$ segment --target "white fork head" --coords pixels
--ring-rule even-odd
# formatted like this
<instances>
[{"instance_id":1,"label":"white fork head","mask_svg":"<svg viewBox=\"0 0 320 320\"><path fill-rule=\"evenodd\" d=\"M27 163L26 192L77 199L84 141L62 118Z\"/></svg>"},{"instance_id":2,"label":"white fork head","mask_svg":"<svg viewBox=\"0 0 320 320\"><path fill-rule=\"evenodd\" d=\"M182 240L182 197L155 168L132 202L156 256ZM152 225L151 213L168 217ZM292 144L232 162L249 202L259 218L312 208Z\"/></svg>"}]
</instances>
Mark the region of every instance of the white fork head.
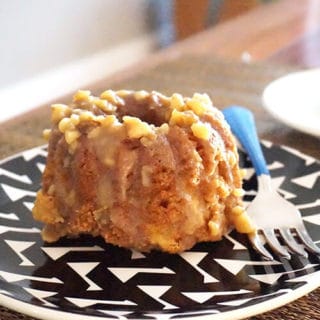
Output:
<instances>
[{"instance_id":1,"label":"white fork head","mask_svg":"<svg viewBox=\"0 0 320 320\"><path fill-rule=\"evenodd\" d=\"M302 223L300 212L295 207L293 204L283 198L275 189L271 187L271 179L269 175L262 175L258 177L258 186L259 186L257 195L248 207L247 210L248 214L252 218L256 225L257 229L294 228L301 227Z\"/></svg>"}]
</instances>

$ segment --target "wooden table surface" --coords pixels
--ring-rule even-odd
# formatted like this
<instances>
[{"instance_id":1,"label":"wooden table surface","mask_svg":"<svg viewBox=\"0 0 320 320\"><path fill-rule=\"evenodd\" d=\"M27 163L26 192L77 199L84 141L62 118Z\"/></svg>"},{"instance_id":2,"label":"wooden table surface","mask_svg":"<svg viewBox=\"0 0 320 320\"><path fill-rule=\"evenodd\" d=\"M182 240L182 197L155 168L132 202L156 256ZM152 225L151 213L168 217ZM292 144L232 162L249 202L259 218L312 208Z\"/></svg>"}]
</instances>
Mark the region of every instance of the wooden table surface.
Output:
<instances>
[{"instance_id":1,"label":"wooden table surface","mask_svg":"<svg viewBox=\"0 0 320 320\"><path fill-rule=\"evenodd\" d=\"M262 107L261 95L265 86L271 81L289 72L309 67L320 66L320 1L304 0L281 0L270 4L263 5L243 15L228 21L151 56L145 61L92 85L88 88L96 94L107 88L120 89L118 88L156 90L168 94L179 92L187 96L196 91L209 93L217 107L222 108L231 104L239 104L249 107L255 114L260 137L278 144L288 145L314 157L320 159L320 140L290 128L272 118ZM49 106L37 106L37 110L16 118L3 124L0 129L0 159L19 151L44 143L41 137L42 130L49 126ZM320 319L320 288L290 304L249 319ZM0 319L6 320L17 319L32 319L0 307ZM70 96L56 99L60 102L69 102Z\"/></svg>"}]
</instances>

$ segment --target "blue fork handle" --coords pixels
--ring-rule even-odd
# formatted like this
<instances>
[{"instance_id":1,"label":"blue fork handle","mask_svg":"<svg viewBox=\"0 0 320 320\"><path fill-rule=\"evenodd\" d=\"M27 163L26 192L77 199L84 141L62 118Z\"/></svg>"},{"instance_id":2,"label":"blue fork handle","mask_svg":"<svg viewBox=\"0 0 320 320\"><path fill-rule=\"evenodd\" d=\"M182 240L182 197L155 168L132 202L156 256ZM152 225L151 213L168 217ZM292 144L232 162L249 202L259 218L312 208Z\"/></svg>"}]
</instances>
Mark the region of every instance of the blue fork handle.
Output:
<instances>
[{"instance_id":1,"label":"blue fork handle","mask_svg":"<svg viewBox=\"0 0 320 320\"><path fill-rule=\"evenodd\" d=\"M230 126L233 133L238 139L248 154L255 169L257 176L264 174L269 175L269 171L267 167L266 163L259 141L256 128L253 114L247 109L242 107L236 106L232 106L222 110L226 120Z\"/></svg>"}]
</instances>

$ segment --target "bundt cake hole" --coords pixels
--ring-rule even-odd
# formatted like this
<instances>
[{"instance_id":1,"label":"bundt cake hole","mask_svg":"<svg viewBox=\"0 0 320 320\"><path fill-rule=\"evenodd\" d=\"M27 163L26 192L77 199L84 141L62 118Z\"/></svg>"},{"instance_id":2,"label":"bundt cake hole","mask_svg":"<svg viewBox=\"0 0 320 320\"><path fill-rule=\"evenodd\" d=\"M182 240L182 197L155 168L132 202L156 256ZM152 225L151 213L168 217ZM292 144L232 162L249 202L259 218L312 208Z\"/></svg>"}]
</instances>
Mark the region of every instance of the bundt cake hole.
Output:
<instances>
[{"instance_id":1,"label":"bundt cake hole","mask_svg":"<svg viewBox=\"0 0 320 320\"><path fill-rule=\"evenodd\" d=\"M159 101L156 106L155 103L150 97L142 100L136 100L131 94L124 99L125 102L123 106L117 108L116 114L118 118L122 123L123 117L127 116L136 117L142 121L147 123L151 125L154 125L158 127L163 124L169 122L166 116L167 108Z\"/></svg>"},{"instance_id":2,"label":"bundt cake hole","mask_svg":"<svg viewBox=\"0 0 320 320\"><path fill-rule=\"evenodd\" d=\"M169 202L168 200L161 200L160 205L160 206L166 209L168 208Z\"/></svg>"}]
</instances>

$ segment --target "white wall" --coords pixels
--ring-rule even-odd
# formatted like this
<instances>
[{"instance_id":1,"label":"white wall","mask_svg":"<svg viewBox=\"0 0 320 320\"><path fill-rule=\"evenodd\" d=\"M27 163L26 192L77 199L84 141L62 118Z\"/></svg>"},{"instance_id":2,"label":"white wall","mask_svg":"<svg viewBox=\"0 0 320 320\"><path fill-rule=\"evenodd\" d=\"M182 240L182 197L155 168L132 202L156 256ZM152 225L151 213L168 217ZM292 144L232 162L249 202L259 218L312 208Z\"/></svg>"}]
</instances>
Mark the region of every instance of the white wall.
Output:
<instances>
[{"instance_id":1,"label":"white wall","mask_svg":"<svg viewBox=\"0 0 320 320\"><path fill-rule=\"evenodd\" d=\"M53 101L59 101L60 97L71 93L81 88L89 88L90 84L99 80L133 63L137 63L156 48L157 42L155 34L147 22L149 0L0 0L0 95L1 107L0 122L5 121L31 109Z\"/></svg>"},{"instance_id":2,"label":"white wall","mask_svg":"<svg viewBox=\"0 0 320 320\"><path fill-rule=\"evenodd\" d=\"M149 32L146 21L147 15L146 11L148 0L0 0L0 87L6 87L19 81L25 80L38 74L77 59L88 56L98 51L103 50L140 36Z\"/></svg>"}]
</instances>

